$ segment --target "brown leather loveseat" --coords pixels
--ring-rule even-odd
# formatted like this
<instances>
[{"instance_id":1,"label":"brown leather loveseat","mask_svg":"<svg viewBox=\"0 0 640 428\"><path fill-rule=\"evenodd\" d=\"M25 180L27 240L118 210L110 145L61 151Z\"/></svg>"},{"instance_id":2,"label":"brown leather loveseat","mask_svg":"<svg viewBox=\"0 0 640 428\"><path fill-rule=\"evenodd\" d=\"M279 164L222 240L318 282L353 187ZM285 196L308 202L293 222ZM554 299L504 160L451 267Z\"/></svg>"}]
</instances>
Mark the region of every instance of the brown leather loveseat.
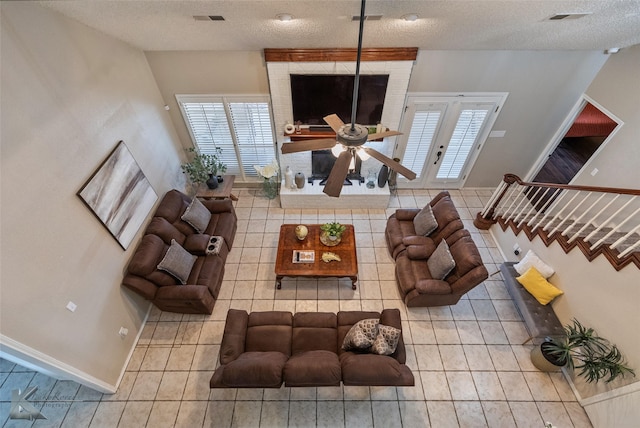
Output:
<instances>
[{"instance_id":1,"label":"brown leather loveseat","mask_svg":"<svg viewBox=\"0 0 640 428\"><path fill-rule=\"evenodd\" d=\"M401 296L407 306L414 307L453 305L467 292L484 281L489 276L479 252L469 232L465 229L458 212L448 192L442 191L429 202L434 220L438 223L434 230L426 235L421 235L416 232L414 221L421 209L399 209L388 219L385 234L389 252L395 260L395 276ZM448 247L449 259L453 260L452 267L440 278L434 277L430 268L430 260L443 239Z\"/></svg>"},{"instance_id":2,"label":"brown leather loveseat","mask_svg":"<svg viewBox=\"0 0 640 428\"><path fill-rule=\"evenodd\" d=\"M211 388L278 388L284 383L288 387L328 386L349 385L390 386L414 386L414 378L410 369L405 365L406 355L404 343L402 338L400 313L398 309L386 309L381 312L344 311L337 313L295 313L276 311L247 313L246 311L229 309L219 356L220 364L210 381ZM372 318L379 319L380 324L400 329L400 335L396 349L390 356L342 350L342 345L345 337L353 325L363 320Z\"/></svg>"},{"instance_id":3,"label":"brown leather loveseat","mask_svg":"<svg viewBox=\"0 0 640 428\"><path fill-rule=\"evenodd\" d=\"M185 220L187 210L192 204L192 198L176 190L171 190L163 198L158 207L129 263L122 284L152 302L163 311L186 313L211 313L218 295L224 274L224 266L229 251L232 247L237 227L237 218L231 200L199 200L194 202L204 214L200 231ZM163 269L160 263L165 261L169 250L172 245L185 259L175 262L187 267L181 282L180 273ZM217 254L206 255L212 235L219 241Z\"/></svg>"}]
</instances>

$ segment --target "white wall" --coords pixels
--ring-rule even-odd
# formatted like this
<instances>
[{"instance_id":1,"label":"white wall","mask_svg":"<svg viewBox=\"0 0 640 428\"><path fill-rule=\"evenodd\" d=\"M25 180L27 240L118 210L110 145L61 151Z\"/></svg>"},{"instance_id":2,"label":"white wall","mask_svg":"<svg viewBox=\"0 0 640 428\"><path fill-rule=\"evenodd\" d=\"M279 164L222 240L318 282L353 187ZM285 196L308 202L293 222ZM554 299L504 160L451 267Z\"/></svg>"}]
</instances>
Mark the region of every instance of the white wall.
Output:
<instances>
[{"instance_id":1,"label":"white wall","mask_svg":"<svg viewBox=\"0 0 640 428\"><path fill-rule=\"evenodd\" d=\"M148 304L120 286L124 269L139 239L140 233L125 252L75 194L121 139L125 142L160 198L170 188L184 186L179 166L182 150L143 52L31 2L1 2L1 32L2 68L1 79L2 197L1 212L1 329L3 344L38 355L54 366L69 370L69 375L82 377L102 391L115 388L141 326ZM117 335L121 325L129 329L129 335L123 340ZM64 308L68 301L76 302L77 309L74 314Z\"/></svg>"},{"instance_id":2,"label":"white wall","mask_svg":"<svg viewBox=\"0 0 640 428\"><path fill-rule=\"evenodd\" d=\"M408 92L508 92L509 96L493 127L494 130L506 130L504 138L489 138L469 175L464 187L495 187L503 174L509 172L524 176L535 162L540 154L550 142L570 111L608 58L600 51L430 51L420 50L413 70Z\"/></svg>"},{"instance_id":3,"label":"white wall","mask_svg":"<svg viewBox=\"0 0 640 428\"><path fill-rule=\"evenodd\" d=\"M261 52L251 51L242 52L224 51L217 52L209 51L151 51L145 53L150 67L160 90L165 103L171 108L170 115L184 148L193 146L175 97L176 94L260 94L269 95L269 87L266 66Z\"/></svg>"},{"instance_id":4,"label":"white wall","mask_svg":"<svg viewBox=\"0 0 640 428\"><path fill-rule=\"evenodd\" d=\"M624 122L603 148L591 161L588 168L581 175L577 176L574 184L579 184L640 189L640 169L638 165L640 158L640 81L638 74L640 67L640 44L623 50L617 54L612 55L586 91L586 94ZM595 176L589 175L593 168L597 168L601 171Z\"/></svg>"}]
</instances>

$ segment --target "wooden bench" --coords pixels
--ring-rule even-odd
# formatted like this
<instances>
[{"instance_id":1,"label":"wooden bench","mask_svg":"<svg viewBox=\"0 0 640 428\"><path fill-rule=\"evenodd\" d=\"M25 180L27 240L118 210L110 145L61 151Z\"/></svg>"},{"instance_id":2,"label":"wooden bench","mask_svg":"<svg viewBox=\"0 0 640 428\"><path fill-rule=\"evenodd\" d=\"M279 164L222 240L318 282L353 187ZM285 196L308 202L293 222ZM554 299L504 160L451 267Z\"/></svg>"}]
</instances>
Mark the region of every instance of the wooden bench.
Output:
<instances>
[{"instance_id":1,"label":"wooden bench","mask_svg":"<svg viewBox=\"0 0 640 428\"><path fill-rule=\"evenodd\" d=\"M549 336L560 336L564 335L564 330L562 325L558 319L550 304L546 305L540 304L515 278L521 275L514 269L515 262L507 262L500 265L500 270L504 279L505 285L529 332L529 338L522 344L525 344L533 339L543 338Z\"/></svg>"}]
</instances>

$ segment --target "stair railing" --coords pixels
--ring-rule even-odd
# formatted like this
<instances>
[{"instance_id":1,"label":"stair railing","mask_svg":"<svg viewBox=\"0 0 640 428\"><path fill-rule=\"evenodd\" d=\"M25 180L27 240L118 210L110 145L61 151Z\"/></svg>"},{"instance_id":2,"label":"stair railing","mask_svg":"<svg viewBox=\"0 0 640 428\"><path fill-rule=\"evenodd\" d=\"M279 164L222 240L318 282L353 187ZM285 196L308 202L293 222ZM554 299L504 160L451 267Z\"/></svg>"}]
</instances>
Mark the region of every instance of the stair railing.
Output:
<instances>
[{"instance_id":1,"label":"stair railing","mask_svg":"<svg viewBox=\"0 0 640 428\"><path fill-rule=\"evenodd\" d=\"M515 174L505 174L485 206L473 222L477 228L486 230L500 218L505 222L510 222L520 229L525 223L532 233L539 229L551 237L558 233L570 243L579 238L589 243L591 251L603 245L618 251L617 257L621 259L635 251L640 250L640 190L634 189L557 184L549 183L524 182Z\"/></svg>"}]
</instances>

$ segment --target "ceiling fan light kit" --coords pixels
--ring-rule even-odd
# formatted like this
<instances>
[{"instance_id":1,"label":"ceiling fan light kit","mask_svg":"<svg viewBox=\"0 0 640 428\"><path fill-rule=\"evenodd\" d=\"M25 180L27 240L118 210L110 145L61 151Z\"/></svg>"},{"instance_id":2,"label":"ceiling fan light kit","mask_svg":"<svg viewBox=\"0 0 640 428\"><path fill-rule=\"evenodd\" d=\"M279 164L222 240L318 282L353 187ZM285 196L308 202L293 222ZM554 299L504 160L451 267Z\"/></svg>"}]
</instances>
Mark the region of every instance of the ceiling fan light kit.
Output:
<instances>
[{"instance_id":1,"label":"ceiling fan light kit","mask_svg":"<svg viewBox=\"0 0 640 428\"><path fill-rule=\"evenodd\" d=\"M322 139L310 140L293 143L284 143L281 148L282 154L294 153L312 150L323 150L330 149L337 158L326 181L323 192L331 197L339 197L346 178L350 170L355 168L356 155L362 160L372 157L393 170L411 180L417 175L399 163L374 149L363 145L368 141L377 140L392 136L401 135L399 131L383 131L376 129L377 132L370 134L368 127L355 123L356 117L360 72L365 6L366 0L361 0L361 7L356 65L352 103L351 124L345 124L336 113L322 118L336 134L336 139Z\"/></svg>"}]
</instances>

